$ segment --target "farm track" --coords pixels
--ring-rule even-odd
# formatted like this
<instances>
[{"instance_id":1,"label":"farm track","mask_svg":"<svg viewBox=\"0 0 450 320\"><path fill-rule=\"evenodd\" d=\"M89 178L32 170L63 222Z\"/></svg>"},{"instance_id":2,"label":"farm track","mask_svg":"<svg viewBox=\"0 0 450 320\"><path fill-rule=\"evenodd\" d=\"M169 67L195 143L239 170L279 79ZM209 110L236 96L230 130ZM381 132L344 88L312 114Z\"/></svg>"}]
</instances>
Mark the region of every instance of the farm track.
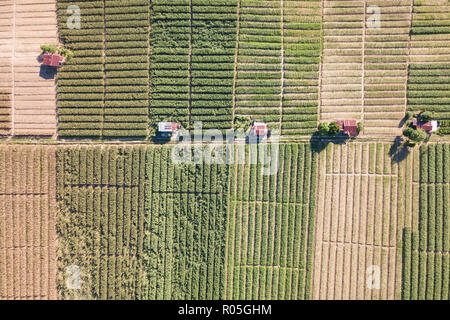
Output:
<instances>
[{"instance_id":1,"label":"farm track","mask_svg":"<svg viewBox=\"0 0 450 320\"><path fill-rule=\"evenodd\" d=\"M0 280L0 299L56 299L56 184L55 147L25 146L0 146L0 153Z\"/></svg>"},{"instance_id":2,"label":"farm track","mask_svg":"<svg viewBox=\"0 0 450 320\"><path fill-rule=\"evenodd\" d=\"M41 52L40 45L44 43L58 44L56 16L56 0L40 0L36 1L22 0L8 0L2 2L0 6L0 14L7 16L5 22L6 30L0 33L0 39L1 47L5 49L0 55L0 62L5 76L0 81L0 89L10 88L11 92L11 104L12 110L10 118L11 124L11 130L2 134L17 136L54 136L56 132L56 85L51 73L41 68L38 57Z\"/></svg>"}]
</instances>

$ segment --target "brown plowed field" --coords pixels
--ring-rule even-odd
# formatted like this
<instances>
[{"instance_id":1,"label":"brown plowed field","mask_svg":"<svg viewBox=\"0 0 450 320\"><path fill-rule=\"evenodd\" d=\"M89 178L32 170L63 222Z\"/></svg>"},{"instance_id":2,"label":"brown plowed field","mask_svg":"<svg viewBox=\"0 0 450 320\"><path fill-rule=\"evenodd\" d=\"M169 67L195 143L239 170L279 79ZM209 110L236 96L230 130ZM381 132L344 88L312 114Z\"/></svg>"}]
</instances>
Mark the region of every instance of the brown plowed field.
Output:
<instances>
[{"instance_id":1,"label":"brown plowed field","mask_svg":"<svg viewBox=\"0 0 450 320\"><path fill-rule=\"evenodd\" d=\"M314 251L313 299L398 299L401 291L401 255L397 246L401 241L403 227L407 226L412 216L418 212L418 203L413 203L412 188L414 176L418 173L418 162L417 147L404 161L394 162L389 154L392 145L387 143L354 143L345 145L330 145L320 153L319 170L319 184ZM367 284L367 280L370 275L369 266L378 266L380 271L380 288L371 288Z\"/></svg>"},{"instance_id":2,"label":"brown plowed field","mask_svg":"<svg viewBox=\"0 0 450 320\"><path fill-rule=\"evenodd\" d=\"M0 146L0 299L56 299L56 229L55 225L56 213L56 176L55 147L23 146Z\"/></svg>"}]
</instances>

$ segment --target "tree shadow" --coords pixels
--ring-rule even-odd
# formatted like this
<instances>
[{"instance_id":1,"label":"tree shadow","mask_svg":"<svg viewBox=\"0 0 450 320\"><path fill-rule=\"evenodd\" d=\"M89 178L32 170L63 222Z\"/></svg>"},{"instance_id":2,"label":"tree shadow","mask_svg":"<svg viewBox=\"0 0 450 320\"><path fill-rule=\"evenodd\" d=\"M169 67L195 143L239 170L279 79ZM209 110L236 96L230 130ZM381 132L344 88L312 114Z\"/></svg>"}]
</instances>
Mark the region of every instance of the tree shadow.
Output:
<instances>
[{"instance_id":1,"label":"tree shadow","mask_svg":"<svg viewBox=\"0 0 450 320\"><path fill-rule=\"evenodd\" d=\"M42 65L41 64L39 76L44 79L46 80L55 79L55 76L57 72L57 69L53 67L50 67Z\"/></svg>"},{"instance_id":2,"label":"tree shadow","mask_svg":"<svg viewBox=\"0 0 450 320\"><path fill-rule=\"evenodd\" d=\"M392 163L399 163L406 159L407 157L410 153L410 149L405 145L400 142L402 142L402 138L400 137L396 137L394 142L391 147L388 153L391 158Z\"/></svg>"},{"instance_id":3,"label":"tree shadow","mask_svg":"<svg viewBox=\"0 0 450 320\"><path fill-rule=\"evenodd\" d=\"M336 145L341 145L345 144L349 141L355 140L347 135L339 134L333 137L325 137L321 136L318 132L316 132L311 136L310 141L311 147L313 151L319 153L326 149L329 144L332 143Z\"/></svg>"},{"instance_id":4,"label":"tree shadow","mask_svg":"<svg viewBox=\"0 0 450 320\"><path fill-rule=\"evenodd\" d=\"M171 138L169 137L156 136L152 136L151 138L150 136L150 141L155 144L162 145L166 144L170 142L171 142Z\"/></svg>"},{"instance_id":5,"label":"tree shadow","mask_svg":"<svg viewBox=\"0 0 450 320\"><path fill-rule=\"evenodd\" d=\"M404 126L408 119L406 114L401 120L399 123L399 124L398 128L402 128Z\"/></svg>"}]
</instances>

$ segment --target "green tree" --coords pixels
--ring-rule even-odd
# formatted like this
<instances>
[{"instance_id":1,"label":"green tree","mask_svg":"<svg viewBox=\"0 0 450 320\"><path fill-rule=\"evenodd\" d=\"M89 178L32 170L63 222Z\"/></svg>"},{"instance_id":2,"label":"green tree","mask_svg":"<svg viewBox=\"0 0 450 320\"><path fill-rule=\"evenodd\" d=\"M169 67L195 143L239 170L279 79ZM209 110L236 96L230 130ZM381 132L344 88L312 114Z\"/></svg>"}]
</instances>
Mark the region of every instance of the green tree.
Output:
<instances>
[{"instance_id":1,"label":"green tree","mask_svg":"<svg viewBox=\"0 0 450 320\"><path fill-rule=\"evenodd\" d=\"M409 138L413 141L418 142L425 141L427 138L427 134L424 130L420 129L416 129L418 130L413 130Z\"/></svg>"},{"instance_id":2,"label":"green tree","mask_svg":"<svg viewBox=\"0 0 450 320\"><path fill-rule=\"evenodd\" d=\"M328 122L323 122L319 124L318 129L319 133L321 136L328 135L329 133L329 126Z\"/></svg>"},{"instance_id":3,"label":"green tree","mask_svg":"<svg viewBox=\"0 0 450 320\"><path fill-rule=\"evenodd\" d=\"M431 121L433 117L433 113L429 111L425 111L425 112L420 113L420 120L424 121L425 122Z\"/></svg>"},{"instance_id":4,"label":"green tree","mask_svg":"<svg viewBox=\"0 0 450 320\"><path fill-rule=\"evenodd\" d=\"M363 132L364 127L363 129L363 124L360 122L358 122L357 125L357 131L358 135L362 130Z\"/></svg>"},{"instance_id":5,"label":"green tree","mask_svg":"<svg viewBox=\"0 0 450 320\"><path fill-rule=\"evenodd\" d=\"M336 135L340 132L340 128L338 123L336 122L331 122L329 125L329 134L332 135Z\"/></svg>"},{"instance_id":6,"label":"green tree","mask_svg":"<svg viewBox=\"0 0 450 320\"><path fill-rule=\"evenodd\" d=\"M409 138L410 136L411 138L411 136L415 130L413 128L409 127L403 130L403 135Z\"/></svg>"},{"instance_id":7,"label":"green tree","mask_svg":"<svg viewBox=\"0 0 450 320\"><path fill-rule=\"evenodd\" d=\"M52 45L41 45L41 47L40 47L43 52L48 53L52 53L52 54L56 52L57 50L56 46Z\"/></svg>"}]
</instances>

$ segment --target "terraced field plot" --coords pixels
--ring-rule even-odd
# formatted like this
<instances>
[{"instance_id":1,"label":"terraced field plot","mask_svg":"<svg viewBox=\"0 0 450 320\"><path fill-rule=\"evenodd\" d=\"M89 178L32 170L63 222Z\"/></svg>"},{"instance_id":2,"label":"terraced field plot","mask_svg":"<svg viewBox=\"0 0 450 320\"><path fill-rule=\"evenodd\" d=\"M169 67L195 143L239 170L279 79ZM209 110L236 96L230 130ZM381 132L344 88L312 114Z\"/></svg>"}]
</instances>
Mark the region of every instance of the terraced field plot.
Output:
<instances>
[{"instance_id":1,"label":"terraced field plot","mask_svg":"<svg viewBox=\"0 0 450 320\"><path fill-rule=\"evenodd\" d=\"M0 146L0 299L56 299L57 293L56 285L57 269L56 261L57 257L56 240L56 180L55 147L25 146Z\"/></svg>"},{"instance_id":2,"label":"terraced field plot","mask_svg":"<svg viewBox=\"0 0 450 320\"><path fill-rule=\"evenodd\" d=\"M245 164L233 165L230 176L231 206L228 217L227 246L227 257L226 299L309 299L311 294L312 250L314 228L316 184L317 183L316 168L317 154L312 152L308 144L292 145L280 145L279 156L279 170L273 175L262 174L262 164L251 164L250 158L258 156L247 148L245 156ZM266 152L261 148L260 152Z\"/></svg>"}]
</instances>

